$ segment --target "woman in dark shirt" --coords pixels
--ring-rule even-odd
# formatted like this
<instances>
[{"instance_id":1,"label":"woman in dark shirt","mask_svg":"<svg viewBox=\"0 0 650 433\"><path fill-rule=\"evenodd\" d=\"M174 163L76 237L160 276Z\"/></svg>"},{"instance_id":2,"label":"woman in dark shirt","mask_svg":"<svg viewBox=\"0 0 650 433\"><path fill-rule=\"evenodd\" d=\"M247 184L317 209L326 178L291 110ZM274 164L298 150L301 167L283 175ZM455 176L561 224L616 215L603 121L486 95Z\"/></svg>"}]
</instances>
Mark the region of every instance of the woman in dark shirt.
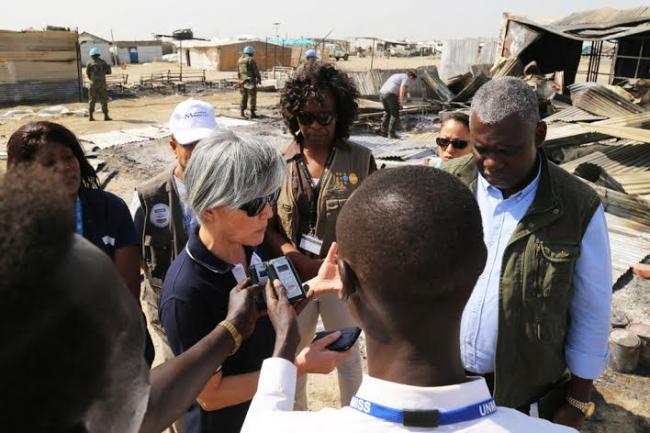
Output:
<instances>
[{"instance_id":1,"label":"woman in dark shirt","mask_svg":"<svg viewBox=\"0 0 650 433\"><path fill-rule=\"evenodd\" d=\"M140 278L139 271L139 257L135 229L128 208L122 199L101 189L96 173L86 158L83 150L76 136L68 129L62 125L46 121L40 121L27 124L20 128L10 137L7 147L9 172L20 169L23 164L36 163L53 171L60 180L62 186L69 194L71 206L75 206L76 224L76 233L86 238L111 257L115 266L135 298L139 301Z\"/></svg>"},{"instance_id":2,"label":"woman in dark shirt","mask_svg":"<svg viewBox=\"0 0 650 433\"><path fill-rule=\"evenodd\" d=\"M164 280L160 306L160 317L173 352L178 355L188 350L226 318L229 308L229 294L237 282L246 281L249 266L262 262L264 255L256 248L263 242L268 222L273 214L272 208L286 171L284 162L278 151L268 144L245 136L238 136L228 131L221 131L199 142L186 169L185 178L188 191L188 203L199 220L199 226L190 232L188 243L171 265ZM184 417L184 433L239 433L256 389L262 362L274 352L275 334L267 316L257 321L253 334L220 366L215 366L215 373ZM298 373L320 370L310 362L298 363ZM317 295L317 281L322 275L319 270L319 276L308 283L311 288L310 294ZM346 358L349 354L326 351L336 361Z\"/></svg>"}]
</instances>

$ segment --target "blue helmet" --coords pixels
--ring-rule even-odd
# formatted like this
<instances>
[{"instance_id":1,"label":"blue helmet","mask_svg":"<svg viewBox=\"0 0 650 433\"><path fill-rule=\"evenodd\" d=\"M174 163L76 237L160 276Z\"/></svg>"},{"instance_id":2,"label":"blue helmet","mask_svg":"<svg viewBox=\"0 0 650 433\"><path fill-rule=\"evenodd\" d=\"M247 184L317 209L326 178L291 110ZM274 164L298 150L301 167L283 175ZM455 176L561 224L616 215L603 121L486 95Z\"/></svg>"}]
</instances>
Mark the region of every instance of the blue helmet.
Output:
<instances>
[{"instance_id":1,"label":"blue helmet","mask_svg":"<svg viewBox=\"0 0 650 433\"><path fill-rule=\"evenodd\" d=\"M101 54L100 49L96 47L89 49L89 54L91 57L96 56L100 56Z\"/></svg>"},{"instance_id":2,"label":"blue helmet","mask_svg":"<svg viewBox=\"0 0 650 433\"><path fill-rule=\"evenodd\" d=\"M305 55L306 59L312 58L316 58L318 57L316 51L312 49L311 49L307 51L306 51Z\"/></svg>"},{"instance_id":3,"label":"blue helmet","mask_svg":"<svg viewBox=\"0 0 650 433\"><path fill-rule=\"evenodd\" d=\"M252 46L248 46L244 48L243 53L251 55L255 53L255 51L253 47Z\"/></svg>"}]
</instances>

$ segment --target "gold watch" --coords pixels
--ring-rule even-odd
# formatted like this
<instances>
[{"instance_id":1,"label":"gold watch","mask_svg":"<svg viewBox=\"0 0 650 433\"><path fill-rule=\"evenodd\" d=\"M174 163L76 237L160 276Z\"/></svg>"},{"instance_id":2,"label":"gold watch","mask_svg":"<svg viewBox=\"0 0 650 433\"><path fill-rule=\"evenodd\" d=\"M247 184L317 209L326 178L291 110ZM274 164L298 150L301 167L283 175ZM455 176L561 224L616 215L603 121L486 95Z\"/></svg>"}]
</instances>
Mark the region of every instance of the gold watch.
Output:
<instances>
[{"instance_id":1,"label":"gold watch","mask_svg":"<svg viewBox=\"0 0 650 433\"><path fill-rule=\"evenodd\" d=\"M575 408L583 413L586 418L592 416L595 411L596 407L595 403L593 401L587 402L583 402L578 400L574 398L567 394L566 400L568 404Z\"/></svg>"}]
</instances>

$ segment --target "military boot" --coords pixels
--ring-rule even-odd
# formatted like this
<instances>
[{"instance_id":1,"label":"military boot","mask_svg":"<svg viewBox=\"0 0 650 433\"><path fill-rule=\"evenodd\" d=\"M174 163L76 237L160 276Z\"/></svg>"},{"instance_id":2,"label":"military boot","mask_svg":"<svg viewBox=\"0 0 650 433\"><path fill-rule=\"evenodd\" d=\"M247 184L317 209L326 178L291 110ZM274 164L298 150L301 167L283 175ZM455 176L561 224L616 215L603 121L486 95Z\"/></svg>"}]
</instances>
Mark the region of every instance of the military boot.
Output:
<instances>
[{"instance_id":1,"label":"military boot","mask_svg":"<svg viewBox=\"0 0 650 433\"><path fill-rule=\"evenodd\" d=\"M89 121L95 121L93 114L94 113L90 113L89 116Z\"/></svg>"},{"instance_id":2,"label":"military boot","mask_svg":"<svg viewBox=\"0 0 650 433\"><path fill-rule=\"evenodd\" d=\"M104 113L104 121L112 121L112 118L109 117L108 113Z\"/></svg>"},{"instance_id":3,"label":"military boot","mask_svg":"<svg viewBox=\"0 0 650 433\"><path fill-rule=\"evenodd\" d=\"M251 112L251 114L250 118L253 119L258 118L259 116L258 117L256 113L253 109Z\"/></svg>"},{"instance_id":4,"label":"military boot","mask_svg":"<svg viewBox=\"0 0 650 433\"><path fill-rule=\"evenodd\" d=\"M240 114L242 118L246 118L245 110L242 109L240 113Z\"/></svg>"}]
</instances>

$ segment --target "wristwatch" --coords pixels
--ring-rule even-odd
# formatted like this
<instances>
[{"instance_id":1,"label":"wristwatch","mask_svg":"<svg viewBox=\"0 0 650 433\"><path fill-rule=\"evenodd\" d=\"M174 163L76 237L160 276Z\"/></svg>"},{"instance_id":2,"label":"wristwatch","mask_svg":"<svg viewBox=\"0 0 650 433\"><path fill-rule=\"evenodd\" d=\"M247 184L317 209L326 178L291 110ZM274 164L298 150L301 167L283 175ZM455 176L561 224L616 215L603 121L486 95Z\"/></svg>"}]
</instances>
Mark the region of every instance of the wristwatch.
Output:
<instances>
[{"instance_id":1,"label":"wristwatch","mask_svg":"<svg viewBox=\"0 0 650 433\"><path fill-rule=\"evenodd\" d=\"M595 403L592 401L588 402L584 402L577 400L569 395L567 395L566 399L567 403L578 410L583 413L586 418L592 416L595 411L596 407Z\"/></svg>"}]
</instances>

